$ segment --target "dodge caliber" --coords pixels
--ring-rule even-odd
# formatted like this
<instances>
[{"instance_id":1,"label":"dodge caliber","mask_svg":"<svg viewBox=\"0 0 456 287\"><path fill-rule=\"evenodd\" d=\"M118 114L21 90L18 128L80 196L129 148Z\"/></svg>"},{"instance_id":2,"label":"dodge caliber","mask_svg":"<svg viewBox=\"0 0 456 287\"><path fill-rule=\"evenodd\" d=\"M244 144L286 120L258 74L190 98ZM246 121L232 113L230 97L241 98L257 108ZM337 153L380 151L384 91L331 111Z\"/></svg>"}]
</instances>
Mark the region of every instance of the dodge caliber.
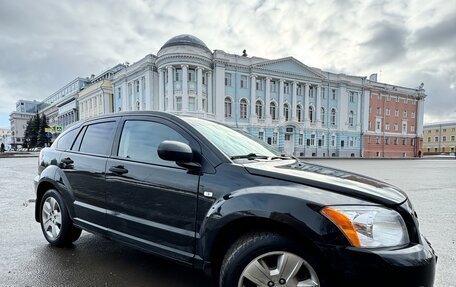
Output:
<instances>
[{"instance_id":1,"label":"dodge caliber","mask_svg":"<svg viewBox=\"0 0 456 287\"><path fill-rule=\"evenodd\" d=\"M35 179L36 203L35 220L40 223L45 239L53 246L66 246L77 240L83 230L104 236L142 250L203 270L217 286L229 287L274 286L433 286L436 256L430 244L420 232L416 213L406 194L392 185L360 175L304 162L276 151L266 143L243 132L212 121L157 112L128 112L98 117L79 122L68 128L50 147L42 150L39 157L38 175Z\"/></svg>"}]
</instances>

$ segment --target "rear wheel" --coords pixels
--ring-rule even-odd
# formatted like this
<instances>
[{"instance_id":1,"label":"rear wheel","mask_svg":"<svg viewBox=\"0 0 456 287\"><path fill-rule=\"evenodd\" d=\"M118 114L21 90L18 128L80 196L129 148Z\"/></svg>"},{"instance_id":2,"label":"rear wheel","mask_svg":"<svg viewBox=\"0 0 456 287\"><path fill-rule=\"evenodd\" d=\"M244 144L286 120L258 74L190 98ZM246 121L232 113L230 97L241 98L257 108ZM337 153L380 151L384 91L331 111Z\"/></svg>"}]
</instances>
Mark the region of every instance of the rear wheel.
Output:
<instances>
[{"instance_id":1,"label":"rear wheel","mask_svg":"<svg viewBox=\"0 0 456 287\"><path fill-rule=\"evenodd\" d=\"M51 189L45 193L41 201L41 206L40 210L41 218L40 222L43 233L46 239L51 245L60 247L68 245L78 239L82 231L81 229L74 226L68 214L68 212L61 196L56 190Z\"/></svg>"},{"instance_id":2,"label":"rear wheel","mask_svg":"<svg viewBox=\"0 0 456 287\"><path fill-rule=\"evenodd\" d=\"M282 235L274 233L259 232L257 233L252 233L238 240L230 249L225 256L220 271L220 286L224 287L281 286L301 286L312 287L325 286L322 277L323 274L321 266L311 253L305 250L303 246L299 246L293 241Z\"/></svg>"}]
</instances>

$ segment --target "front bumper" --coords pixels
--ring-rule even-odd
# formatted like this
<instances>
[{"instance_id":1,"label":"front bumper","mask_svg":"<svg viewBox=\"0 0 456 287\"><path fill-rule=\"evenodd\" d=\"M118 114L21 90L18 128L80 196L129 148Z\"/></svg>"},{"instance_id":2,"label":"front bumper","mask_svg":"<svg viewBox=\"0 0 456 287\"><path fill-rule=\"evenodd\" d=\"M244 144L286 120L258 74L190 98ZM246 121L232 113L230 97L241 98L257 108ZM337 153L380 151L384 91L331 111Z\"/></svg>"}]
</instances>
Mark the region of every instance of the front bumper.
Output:
<instances>
[{"instance_id":1,"label":"front bumper","mask_svg":"<svg viewBox=\"0 0 456 287\"><path fill-rule=\"evenodd\" d=\"M333 281L334 286L398 286L402 287L411 286L416 287L418 286L429 287L433 286L437 256L428 241L422 236L422 243L411 245L405 248L390 250L372 250L350 247L320 246L321 251L325 254L328 259L330 268L329 274Z\"/></svg>"}]
</instances>

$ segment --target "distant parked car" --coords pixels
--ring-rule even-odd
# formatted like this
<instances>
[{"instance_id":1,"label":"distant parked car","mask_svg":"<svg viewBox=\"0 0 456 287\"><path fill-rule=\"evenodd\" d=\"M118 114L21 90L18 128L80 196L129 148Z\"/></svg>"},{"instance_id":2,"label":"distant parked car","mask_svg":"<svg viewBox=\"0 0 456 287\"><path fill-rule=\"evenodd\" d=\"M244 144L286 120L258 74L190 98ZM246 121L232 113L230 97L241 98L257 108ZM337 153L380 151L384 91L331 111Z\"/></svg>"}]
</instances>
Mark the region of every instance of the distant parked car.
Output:
<instances>
[{"instance_id":1,"label":"distant parked car","mask_svg":"<svg viewBox=\"0 0 456 287\"><path fill-rule=\"evenodd\" d=\"M202 269L216 278L217 285L225 287L278 286L433 286L436 258L430 244L419 231L417 216L407 195L395 187L380 181L344 171L302 162L290 156L281 155L264 142L221 124L201 119L155 112L130 112L94 118L69 127L50 148L44 148L39 155L39 174L34 180L36 191L36 206L35 219L40 223L45 238L52 246L66 246L78 239L82 229L111 238L146 251Z\"/></svg>"}]
</instances>

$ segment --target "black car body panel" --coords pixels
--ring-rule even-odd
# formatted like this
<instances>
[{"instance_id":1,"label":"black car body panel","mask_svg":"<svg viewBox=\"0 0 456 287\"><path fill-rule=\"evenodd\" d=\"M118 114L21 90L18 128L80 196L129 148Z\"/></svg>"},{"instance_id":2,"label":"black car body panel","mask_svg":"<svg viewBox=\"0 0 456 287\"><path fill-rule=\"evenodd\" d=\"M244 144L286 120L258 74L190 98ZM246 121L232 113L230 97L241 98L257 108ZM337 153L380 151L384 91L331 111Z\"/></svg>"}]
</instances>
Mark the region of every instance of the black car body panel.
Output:
<instances>
[{"instance_id":1,"label":"black car body panel","mask_svg":"<svg viewBox=\"0 0 456 287\"><path fill-rule=\"evenodd\" d=\"M239 222L251 219L260 220L292 230L306 242L311 243L341 286L348 282L354 286L360 282L354 274L359 267L365 275L375 271L367 265L373 262L379 266L389 266L387 270L402 274L420 272L420 277L412 282L424 286L432 286L436 258L432 249L419 233L416 214L402 191L388 184L356 174L301 162L293 159L255 160L246 159L233 162L191 126L179 117L157 112L133 112L104 116L78 123L67 130L61 137L73 130L73 145L60 151L58 142L51 147L43 149L40 154L39 175L35 179L35 188L37 195L36 218L39 222L40 197L47 188L54 188L63 196L70 216L76 226L121 241L134 247L201 268L210 266L221 235ZM410 239L410 245L394 249L367 250L353 247L337 227L319 212L327 205L374 205L387 206L401 214L406 224ZM159 123L178 131L190 145L200 168L198 173L176 164L157 165L119 157L119 145L122 129L126 121L141 121ZM81 140L90 125L109 121L117 124L106 156L80 152Z\"/></svg>"}]
</instances>

